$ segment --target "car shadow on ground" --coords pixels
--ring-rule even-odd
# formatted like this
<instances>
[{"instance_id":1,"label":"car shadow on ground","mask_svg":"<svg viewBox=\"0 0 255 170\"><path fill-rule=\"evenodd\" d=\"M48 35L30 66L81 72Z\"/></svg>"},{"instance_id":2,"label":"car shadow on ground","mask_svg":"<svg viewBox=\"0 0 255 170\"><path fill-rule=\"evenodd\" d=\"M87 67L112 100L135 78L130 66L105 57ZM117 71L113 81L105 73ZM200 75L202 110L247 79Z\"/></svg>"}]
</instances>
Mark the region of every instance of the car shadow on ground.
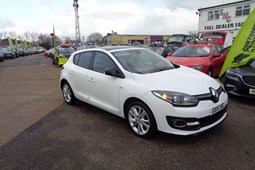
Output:
<instances>
[{"instance_id":1,"label":"car shadow on ground","mask_svg":"<svg viewBox=\"0 0 255 170\"><path fill-rule=\"evenodd\" d=\"M217 133L222 133L220 134L224 135L224 127L220 124L212 128L201 133L185 136L170 134L158 131L155 135L148 139L143 139L138 137L133 133L128 124L127 120L100 109L86 103L84 103L80 101L76 102L76 107L80 109L79 110L85 114L92 114L90 115L101 119L101 121L109 121L109 124L115 129L117 134L121 131L125 134L123 134L119 136L131 138L137 139L136 138L154 143L158 143L171 144L175 145L178 144L186 144L188 145L198 143L196 142L201 143L205 142L205 140L211 140L210 137L214 138L215 136L220 135Z\"/></svg>"}]
</instances>

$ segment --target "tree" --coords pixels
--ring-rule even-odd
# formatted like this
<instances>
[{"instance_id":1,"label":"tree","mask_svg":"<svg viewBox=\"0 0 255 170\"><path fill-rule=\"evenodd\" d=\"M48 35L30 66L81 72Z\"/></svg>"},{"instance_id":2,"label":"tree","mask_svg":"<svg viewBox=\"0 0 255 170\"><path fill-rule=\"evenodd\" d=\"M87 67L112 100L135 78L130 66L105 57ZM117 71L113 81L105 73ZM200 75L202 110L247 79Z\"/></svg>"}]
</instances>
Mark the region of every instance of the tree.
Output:
<instances>
[{"instance_id":1,"label":"tree","mask_svg":"<svg viewBox=\"0 0 255 170\"><path fill-rule=\"evenodd\" d=\"M3 32L2 33L2 39L8 38L7 37L7 32L5 31Z\"/></svg>"},{"instance_id":2,"label":"tree","mask_svg":"<svg viewBox=\"0 0 255 170\"><path fill-rule=\"evenodd\" d=\"M87 41L87 42L96 44L100 44L102 40L102 38L103 38L101 34L96 32L97 33L93 33L88 36Z\"/></svg>"},{"instance_id":3,"label":"tree","mask_svg":"<svg viewBox=\"0 0 255 170\"><path fill-rule=\"evenodd\" d=\"M40 47L41 46L47 49L50 49L52 46L52 36L51 38L50 34L41 34L43 33L39 34L38 39Z\"/></svg>"},{"instance_id":4,"label":"tree","mask_svg":"<svg viewBox=\"0 0 255 170\"><path fill-rule=\"evenodd\" d=\"M25 39L27 40L25 41L29 41L30 39L30 35L32 34L28 31L23 34Z\"/></svg>"},{"instance_id":5,"label":"tree","mask_svg":"<svg viewBox=\"0 0 255 170\"><path fill-rule=\"evenodd\" d=\"M17 39L22 40L23 40L23 36L21 35L17 35Z\"/></svg>"},{"instance_id":6,"label":"tree","mask_svg":"<svg viewBox=\"0 0 255 170\"><path fill-rule=\"evenodd\" d=\"M8 33L11 39L15 39L17 35L16 32L12 31L11 31Z\"/></svg>"},{"instance_id":7,"label":"tree","mask_svg":"<svg viewBox=\"0 0 255 170\"><path fill-rule=\"evenodd\" d=\"M38 36L38 33L36 32L31 32L30 35L32 44L35 45L34 43Z\"/></svg>"},{"instance_id":8,"label":"tree","mask_svg":"<svg viewBox=\"0 0 255 170\"><path fill-rule=\"evenodd\" d=\"M69 44L67 43L72 43L72 42L71 38L66 36L65 38L64 36L64 43Z\"/></svg>"}]
</instances>

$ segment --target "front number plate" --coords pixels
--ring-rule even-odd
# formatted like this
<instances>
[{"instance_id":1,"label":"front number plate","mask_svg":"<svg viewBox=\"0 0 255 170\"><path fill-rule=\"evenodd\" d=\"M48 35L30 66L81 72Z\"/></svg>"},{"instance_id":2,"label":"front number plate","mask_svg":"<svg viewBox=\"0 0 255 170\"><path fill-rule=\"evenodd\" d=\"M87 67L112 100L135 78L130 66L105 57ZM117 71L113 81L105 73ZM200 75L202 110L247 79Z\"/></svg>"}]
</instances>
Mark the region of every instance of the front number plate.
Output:
<instances>
[{"instance_id":1,"label":"front number plate","mask_svg":"<svg viewBox=\"0 0 255 170\"><path fill-rule=\"evenodd\" d=\"M255 89L249 89L249 94L251 94L255 95Z\"/></svg>"},{"instance_id":2,"label":"front number plate","mask_svg":"<svg viewBox=\"0 0 255 170\"><path fill-rule=\"evenodd\" d=\"M215 107L211 110L211 115L212 115L222 110L224 107L225 106L224 103L221 104Z\"/></svg>"}]
</instances>

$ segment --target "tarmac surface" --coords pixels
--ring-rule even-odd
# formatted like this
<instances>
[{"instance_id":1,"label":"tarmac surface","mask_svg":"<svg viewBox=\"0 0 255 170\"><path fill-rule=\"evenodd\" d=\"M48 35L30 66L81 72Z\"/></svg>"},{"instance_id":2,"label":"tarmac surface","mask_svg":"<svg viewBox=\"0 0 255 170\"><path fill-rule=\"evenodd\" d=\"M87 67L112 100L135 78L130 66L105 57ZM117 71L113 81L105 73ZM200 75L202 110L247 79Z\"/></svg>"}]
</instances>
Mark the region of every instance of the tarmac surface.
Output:
<instances>
[{"instance_id":1,"label":"tarmac surface","mask_svg":"<svg viewBox=\"0 0 255 170\"><path fill-rule=\"evenodd\" d=\"M136 137L129 129L126 120L113 115L82 102L78 102L74 107L64 103L59 86L59 78L60 68L52 65L50 59L39 54L20 58L12 60L7 60L0 64L0 169L6 170L13 169L109 169L228 169L255 169L255 101L248 99L229 96L228 111L229 115L225 121L220 125L204 133L194 136L190 136L184 137L160 133L152 139L147 140Z\"/></svg>"}]
</instances>

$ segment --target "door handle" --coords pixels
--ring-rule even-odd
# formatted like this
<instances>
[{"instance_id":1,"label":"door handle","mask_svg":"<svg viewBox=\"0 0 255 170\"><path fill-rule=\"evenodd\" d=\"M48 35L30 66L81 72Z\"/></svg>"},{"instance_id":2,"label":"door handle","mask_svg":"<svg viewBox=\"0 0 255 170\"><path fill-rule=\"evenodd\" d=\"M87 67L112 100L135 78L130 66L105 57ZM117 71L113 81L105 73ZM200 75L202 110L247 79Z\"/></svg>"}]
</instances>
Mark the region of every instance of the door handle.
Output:
<instances>
[{"instance_id":1,"label":"door handle","mask_svg":"<svg viewBox=\"0 0 255 170\"><path fill-rule=\"evenodd\" d=\"M89 79L88 77L88 81L93 82L94 82L94 80L91 76Z\"/></svg>"}]
</instances>

